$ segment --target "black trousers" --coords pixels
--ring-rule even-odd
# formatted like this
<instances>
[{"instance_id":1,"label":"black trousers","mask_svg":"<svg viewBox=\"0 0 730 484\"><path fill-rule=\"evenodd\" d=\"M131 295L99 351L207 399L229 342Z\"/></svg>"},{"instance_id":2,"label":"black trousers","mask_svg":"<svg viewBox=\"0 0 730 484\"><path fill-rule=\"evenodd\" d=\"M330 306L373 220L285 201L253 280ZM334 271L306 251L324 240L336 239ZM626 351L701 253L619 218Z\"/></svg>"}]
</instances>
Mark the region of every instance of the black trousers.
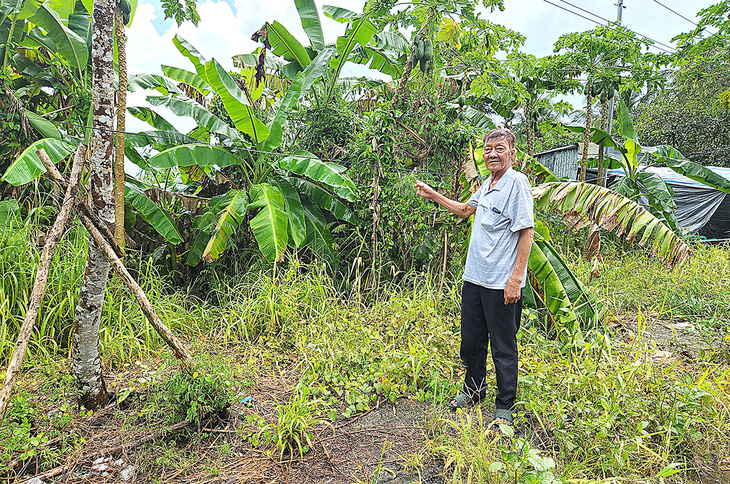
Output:
<instances>
[{"instance_id":1,"label":"black trousers","mask_svg":"<svg viewBox=\"0 0 730 484\"><path fill-rule=\"evenodd\" d=\"M484 398L486 393L486 366L487 350L491 341L491 351L496 373L496 379L498 391L495 402L498 409L512 409L516 394L518 367L518 353L516 335L519 328L522 309L522 298L508 305L504 305L504 291L485 288L465 281L462 292L461 321L461 338L460 357L466 369L464 392L476 401Z\"/></svg>"}]
</instances>

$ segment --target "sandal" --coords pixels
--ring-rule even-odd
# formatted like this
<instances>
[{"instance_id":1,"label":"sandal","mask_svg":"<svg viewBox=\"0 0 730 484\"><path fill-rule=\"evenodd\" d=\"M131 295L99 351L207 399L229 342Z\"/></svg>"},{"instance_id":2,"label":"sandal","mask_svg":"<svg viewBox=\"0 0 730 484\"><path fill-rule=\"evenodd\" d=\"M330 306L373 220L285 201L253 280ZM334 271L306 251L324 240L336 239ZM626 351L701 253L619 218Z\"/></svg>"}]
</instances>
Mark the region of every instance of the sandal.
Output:
<instances>
[{"instance_id":1,"label":"sandal","mask_svg":"<svg viewBox=\"0 0 730 484\"><path fill-rule=\"evenodd\" d=\"M472 398L464 392L461 391L455 395L448 400L446 406L451 410L462 409L467 407L473 404L474 402Z\"/></svg>"},{"instance_id":2,"label":"sandal","mask_svg":"<svg viewBox=\"0 0 730 484\"><path fill-rule=\"evenodd\" d=\"M498 408L495 411L495 420L500 419L504 420L504 421L508 422L507 425L511 425L513 422L513 415L512 410L508 409L504 409Z\"/></svg>"}]
</instances>

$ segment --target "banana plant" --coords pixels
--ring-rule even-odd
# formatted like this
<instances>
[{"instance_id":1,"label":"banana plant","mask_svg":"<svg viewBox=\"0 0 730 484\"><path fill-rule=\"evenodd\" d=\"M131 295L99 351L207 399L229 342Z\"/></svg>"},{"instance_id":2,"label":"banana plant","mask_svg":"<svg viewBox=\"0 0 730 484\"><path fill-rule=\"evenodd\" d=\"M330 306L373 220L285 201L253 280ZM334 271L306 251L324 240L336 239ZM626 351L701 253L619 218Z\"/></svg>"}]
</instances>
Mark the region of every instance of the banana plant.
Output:
<instances>
[{"instance_id":1,"label":"banana plant","mask_svg":"<svg viewBox=\"0 0 730 484\"><path fill-rule=\"evenodd\" d=\"M666 145L651 147L643 147L639 142L629 110L623 100L621 100L618 113L618 132L624 140L623 144L604 131L595 128L591 141L601 146L614 148L622 153L619 164L626 176L612 187L615 191L635 201L639 200L642 195L646 197L648 210L673 230L679 231L675 214L676 208L671 187L657 174L646 169L655 164L664 164L676 172L704 184L728 193L730 182L701 165L687 160L678 150ZM566 126L570 131L581 132L586 128L577 126ZM649 155L655 155L652 159Z\"/></svg>"},{"instance_id":2,"label":"banana plant","mask_svg":"<svg viewBox=\"0 0 730 484\"><path fill-rule=\"evenodd\" d=\"M196 220L198 231L192 243L186 262L193 264L218 258L248 213L255 214L250 221L250 226L262 254L270 261L280 260L288 246L301 247L305 245L328 252L332 242L322 209L345 221L352 221L356 217L346 204L355 200L356 187L339 165L322 161L310 153L301 151L286 155L267 155L282 146L286 120L293 108L324 75L337 55L336 48L325 47L296 74L287 91L278 102L269 122L265 123L258 118L255 106L263 91L263 86L255 81L255 69L248 67L241 69L241 81L237 82L215 59L207 60L188 42L176 35L174 42L179 51L192 62L193 71L163 66L164 76L148 76L133 78L130 83L131 89L144 88L157 90L160 95L151 95L146 99L154 106L165 106L177 115L192 117L198 125L197 134L213 134L220 141L214 145L195 142L169 147L148 158L135 147L128 151L135 153L130 159L139 157L147 168L155 170L176 167L181 169L198 168L213 176L216 171L231 165L244 166L248 189L235 189L222 196L213 198L204 212ZM233 126L215 114L198 99L191 98L167 78L182 82L204 97L209 93L219 99ZM167 132L175 129L152 109L130 108L132 114Z\"/></svg>"},{"instance_id":3,"label":"banana plant","mask_svg":"<svg viewBox=\"0 0 730 484\"><path fill-rule=\"evenodd\" d=\"M251 65L255 62L256 68L259 72L265 72L267 57L264 51L269 50L282 61L277 72L287 78L292 79L326 49L335 49L327 71L322 77L321 88L315 96L315 103L320 106L325 106L329 103L336 88L341 83L340 74L344 65L348 62L362 64L390 76L394 79L400 77L408 54L407 41L401 33L379 32L365 14L359 14L347 9L325 5L322 10L326 16L346 25L344 36L339 37L334 44L326 44L324 40L319 13L314 0L296 0L296 4L302 26L309 41L309 46L305 46L288 31L284 25L277 21L265 24L254 36L254 40L259 40L264 44L257 58L250 54L236 56L239 62Z\"/></svg>"}]
</instances>

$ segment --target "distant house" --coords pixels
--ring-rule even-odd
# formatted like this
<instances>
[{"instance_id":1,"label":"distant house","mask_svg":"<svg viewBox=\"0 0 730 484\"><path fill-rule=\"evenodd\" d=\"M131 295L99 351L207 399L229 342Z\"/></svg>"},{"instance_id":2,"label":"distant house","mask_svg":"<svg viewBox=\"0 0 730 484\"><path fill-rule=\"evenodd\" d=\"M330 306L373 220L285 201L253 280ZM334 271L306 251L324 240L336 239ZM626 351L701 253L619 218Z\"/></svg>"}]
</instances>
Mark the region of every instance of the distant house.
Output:
<instances>
[{"instance_id":1,"label":"distant house","mask_svg":"<svg viewBox=\"0 0 730 484\"><path fill-rule=\"evenodd\" d=\"M562 179L575 180L579 179L579 170L583 152L584 143L575 143L575 144L564 146L536 154L535 157L542 165L549 169L558 177ZM604 151L604 157L617 160L621 160L621 153L611 148ZM593 143L589 143L588 152L588 157L594 159L598 157L598 145ZM587 174L587 180L594 183L596 178L596 173L594 172L591 179L589 174Z\"/></svg>"},{"instance_id":2,"label":"distant house","mask_svg":"<svg viewBox=\"0 0 730 484\"><path fill-rule=\"evenodd\" d=\"M685 177L668 168L653 167L648 169L661 176L674 192L674 200L677 206L676 214L679 225L689 233L696 234L711 240L730 240L730 195ZM534 155L537 160L561 179L578 180L583 144L576 143ZM606 170L607 185L610 186L625 175L622 169ZM730 168L713 167L707 166L710 170L730 180ZM587 170L586 181L595 183L597 179L596 168ZM617 151L609 148L604 155L608 158L619 160L622 155ZM597 158L598 146L592 143L589 146L589 158Z\"/></svg>"}]
</instances>

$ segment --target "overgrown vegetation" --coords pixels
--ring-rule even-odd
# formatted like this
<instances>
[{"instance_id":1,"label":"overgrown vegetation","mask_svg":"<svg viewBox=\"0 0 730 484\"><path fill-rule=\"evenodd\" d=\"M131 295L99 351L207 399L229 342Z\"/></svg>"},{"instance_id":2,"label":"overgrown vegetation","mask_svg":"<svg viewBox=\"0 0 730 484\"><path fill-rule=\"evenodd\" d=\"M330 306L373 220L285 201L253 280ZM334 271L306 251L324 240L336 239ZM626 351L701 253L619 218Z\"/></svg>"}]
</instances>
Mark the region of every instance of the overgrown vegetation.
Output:
<instances>
[{"instance_id":1,"label":"overgrown vegetation","mask_svg":"<svg viewBox=\"0 0 730 484\"><path fill-rule=\"evenodd\" d=\"M86 230L77 222L70 223L54 259L22 375L0 432L0 478L17 481L48 471L57 476L154 482L226 480L312 482L315 475L350 482L381 482L386 474L414 481L516 483L591 482L698 482L724 479L730 471L730 392L730 247L693 244L677 227L671 189L641 164L645 155L717 190L730 193L730 183L669 147L640 148L638 140L674 145L698 163L723 164L729 98L726 74L729 0L699 11L698 29L678 35L679 53L668 56L650 54L651 40L615 25L566 34L555 43L555 55L537 58L524 52L525 36L488 20L478 8L505 9L503 0L405 2L367 1L362 13L302 0L294 1L306 38L298 39L277 20L254 32L255 51L235 56L236 71L230 72L177 35L173 41L187 65L161 67L163 75L133 73L128 90L147 92L150 107L130 107L126 112L151 125L149 132L129 133L119 151L142 172L115 186L124 203L125 263L171 331L193 347L194 365L181 370L127 287L113 277L105 287L98 340L86 338L89 347L98 346L109 406L77 408L83 376L64 366L78 337L77 303L88 255ZM94 39L114 37L110 29L94 35L87 3L61 0L52 4L5 2L0 6L0 114L0 367L8 363L28 305L41 252L58 209L60 190L49 182L36 150L41 147L63 173L76 146L109 127L90 111ZM449 415L441 404L460 387L459 340L460 277L471 226L416 196L412 184L422 179L452 199L465 200L487 172L481 157L481 135L498 124L514 129L521 150L514 166L529 175L539 210L519 342L521 362L515 426L494 426L490 402ZM622 152L626 178L614 189L561 182L527 154L589 139ZM163 1L163 10L177 22L200 20L193 1ZM341 74L346 63L364 65L392 79L346 78ZM581 128L564 124L573 107L555 96L582 92L585 110L571 112ZM184 133L154 109L160 105L195 124ZM97 0L96 6L131 18L132 4ZM321 20L338 22L339 38L325 40ZM97 189L98 173L91 173L86 199ZM120 64L108 54L107 82ZM608 98L614 98L619 114L608 118ZM620 139L605 132L613 122ZM649 211L634 202L644 195Z\"/></svg>"},{"instance_id":2,"label":"overgrown vegetation","mask_svg":"<svg viewBox=\"0 0 730 484\"><path fill-rule=\"evenodd\" d=\"M521 371L515 437L489 425L490 403L464 413L446 414L439 410L442 401L458 387L458 285L451 279L439 290L440 278L409 273L398 285L385 283L371 290L356 282L348 291L343 282L334 282L321 265L302 265L294 258L276 269L218 281L211 301L187 304L152 271L143 277L159 311L176 332L192 343L202 359L195 376L182 373L136 312L130 296L112 283L102 323L104 360L113 366L118 405L109 410L128 431L140 435L189 418L204 428L211 414L227 408L247 414L231 423L232 434L208 444L245 454L251 448L299 461L338 423L404 397L434 405L432 416L421 423L426 454L445 464L448 482L544 482L551 475L557 480L608 478L644 479L663 474L668 481L689 479L716 466L727 453L730 396L724 383L730 371L727 336L709 351L695 352L689 357L670 352L642 337L648 314L665 324L681 318L712 331L724 331L727 307L721 303L730 297L727 247L695 248L696 254L680 274L639 255L613 250L606 254L606 272L591 284L620 321L628 314L639 314L633 333L623 334L603 330L586 333L584 346L572 347L546 337L539 312L529 312L520 331ZM87 424L97 417L85 411L78 415L72 407L73 379L57 363L65 348L32 347L33 372L26 375L2 432L4 472L39 472L61 464L69 453L83 452ZM149 479L187 461L182 449L161 441L140 469ZM719 304L691 306L686 300L701 292ZM16 259L5 237L1 262L7 265ZM24 231L28 266L37 251ZM67 250L58 265L69 266L79 255ZM587 277L589 268L580 262L574 267L581 277ZM44 308L45 314L58 310L52 298ZM254 395L252 410L245 407L246 395ZM15 306L11 321L22 315L22 306ZM665 287L676 287L671 298Z\"/></svg>"}]
</instances>

